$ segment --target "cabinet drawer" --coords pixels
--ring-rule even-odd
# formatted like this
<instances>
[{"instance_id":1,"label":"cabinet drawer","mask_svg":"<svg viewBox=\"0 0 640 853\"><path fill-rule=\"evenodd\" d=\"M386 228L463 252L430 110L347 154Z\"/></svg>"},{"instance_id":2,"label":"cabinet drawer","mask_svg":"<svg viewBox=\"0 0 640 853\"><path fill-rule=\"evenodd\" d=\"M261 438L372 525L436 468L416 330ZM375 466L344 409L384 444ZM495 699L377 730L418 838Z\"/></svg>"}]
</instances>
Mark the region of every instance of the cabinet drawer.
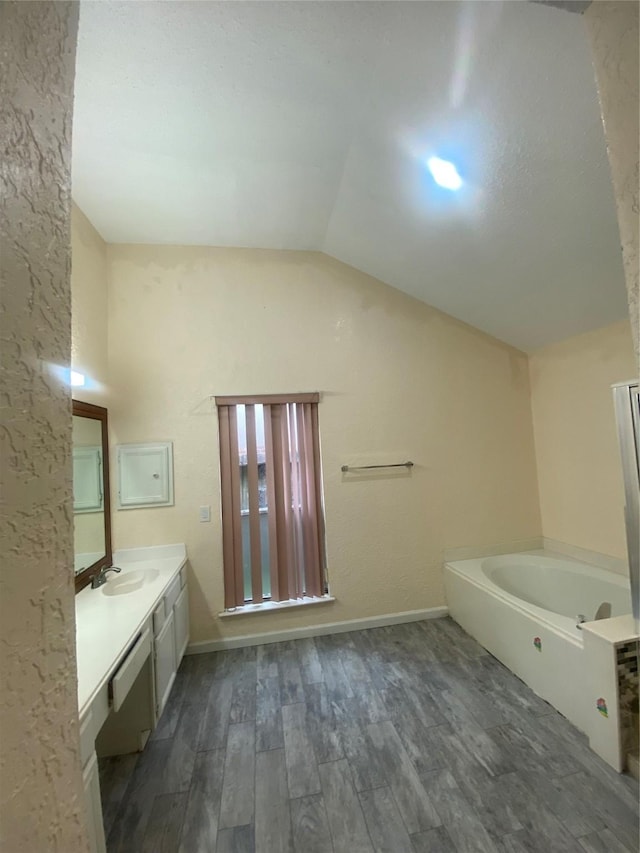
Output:
<instances>
[{"instance_id":1,"label":"cabinet drawer","mask_svg":"<svg viewBox=\"0 0 640 853\"><path fill-rule=\"evenodd\" d=\"M117 712L120 708L140 671L151 651L151 632L146 629L129 652L116 673L111 680L111 693L113 700L113 709Z\"/></svg>"},{"instance_id":2,"label":"cabinet drawer","mask_svg":"<svg viewBox=\"0 0 640 853\"><path fill-rule=\"evenodd\" d=\"M173 581L165 594L164 599L167 616L170 614L177 599L180 594L181 588L181 581L178 575Z\"/></svg>"},{"instance_id":3,"label":"cabinet drawer","mask_svg":"<svg viewBox=\"0 0 640 853\"><path fill-rule=\"evenodd\" d=\"M153 628L154 636L158 636L164 625L166 618L165 603L163 598L153 612Z\"/></svg>"}]
</instances>

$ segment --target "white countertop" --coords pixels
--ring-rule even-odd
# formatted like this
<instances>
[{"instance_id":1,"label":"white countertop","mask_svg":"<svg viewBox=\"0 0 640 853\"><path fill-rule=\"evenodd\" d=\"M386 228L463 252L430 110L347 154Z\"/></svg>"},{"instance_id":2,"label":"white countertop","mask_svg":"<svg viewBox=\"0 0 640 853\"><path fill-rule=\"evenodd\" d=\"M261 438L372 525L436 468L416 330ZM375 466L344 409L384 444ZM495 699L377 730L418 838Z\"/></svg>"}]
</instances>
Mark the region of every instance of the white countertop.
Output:
<instances>
[{"instance_id":1,"label":"white countertop","mask_svg":"<svg viewBox=\"0 0 640 853\"><path fill-rule=\"evenodd\" d=\"M109 573L107 584L94 590L88 585L75 597L76 617L76 642L78 681L78 706L80 718L85 713L95 695L114 671L120 659L158 603L169 585L187 561L185 544L173 545L115 551L113 558L114 564L122 569L121 574ZM150 571L154 578L143 584L139 589L123 595L105 595L104 590L113 579L125 577L128 572Z\"/></svg>"},{"instance_id":2,"label":"white countertop","mask_svg":"<svg viewBox=\"0 0 640 853\"><path fill-rule=\"evenodd\" d=\"M631 614L627 614L602 620L582 624L582 629L588 631L606 641L615 645L635 640L640 638L639 625Z\"/></svg>"}]
</instances>

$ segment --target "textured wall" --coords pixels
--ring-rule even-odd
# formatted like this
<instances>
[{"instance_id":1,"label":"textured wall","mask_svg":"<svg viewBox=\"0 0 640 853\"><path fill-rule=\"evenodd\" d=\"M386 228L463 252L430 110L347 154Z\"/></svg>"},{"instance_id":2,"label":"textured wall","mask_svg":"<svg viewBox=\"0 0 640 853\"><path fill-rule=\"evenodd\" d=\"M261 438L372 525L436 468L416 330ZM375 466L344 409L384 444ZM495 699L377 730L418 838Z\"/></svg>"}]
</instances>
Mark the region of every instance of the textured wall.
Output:
<instances>
[{"instance_id":1,"label":"textured wall","mask_svg":"<svg viewBox=\"0 0 640 853\"><path fill-rule=\"evenodd\" d=\"M106 244L80 209L73 204L71 241L72 251L71 286L72 314L72 349L71 353L72 367L87 377L86 387L74 389L74 397L85 402L108 406L109 400L108 378L107 327L108 301Z\"/></svg>"},{"instance_id":2,"label":"textured wall","mask_svg":"<svg viewBox=\"0 0 640 853\"><path fill-rule=\"evenodd\" d=\"M530 356L532 405L543 535L565 543L626 560L626 543L623 510L624 495L611 388L612 383L633 379L635 370L633 347L629 322L623 321L545 348Z\"/></svg>"},{"instance_id":3,"label":"textured wall","mask_svg":"<svg viewBox=\"0 0 640 853\"><path fill-rule=\"evenodd\" d=\"M109 246L109 371L115 394L109 410L112 443L159 440L174 441L175 507L114 512L114 533L117 548L186 541L193 573L190 578L193 641L443 605L441 570L444 548L502 543L540 535L540 528L526 356L337 261L316 253L145 246ZM330 584L338 603L326 608L220 621L216 615L223 607L217 415L208 395L299 391L318 390L324 393L320 409ZM386 475L342 478L341 464L399 460L411 458L417 463L410 477ZM198 505L212 505L212 523L198 523Z\"/></svg>"},{"instance_id":4,"label":"textured wall","mask_svg":"<svg viewBox=\"0 0 640 853\"><path fill-rule=\"evenodd\" d=\"M639 275L639 100L639 16L640 4L635 0L594 0L585 13L584 18L591 45L615 195L630 313L636 356L636 375L640 366L639 322L640 318Z\"/></svg>"},{"instance_id":5,"label":"textured wall","mask_svg":"<svg viewBox=\"0 0 640 853\"><path fill-rule=\"evenodd\" d=\"M70 205L70 144L77 5L72 3L4 3L0 3L2 105L3 191L0 306L2 310L2 501L2 583L0 634L2 638L1 745L1 849L11 853L50 851L69 853L86 850L79 758L76 690L71 481L71 419L69 394L50 365L68 365L70 353L69 227Z\"/></svg>"}]
</instances>

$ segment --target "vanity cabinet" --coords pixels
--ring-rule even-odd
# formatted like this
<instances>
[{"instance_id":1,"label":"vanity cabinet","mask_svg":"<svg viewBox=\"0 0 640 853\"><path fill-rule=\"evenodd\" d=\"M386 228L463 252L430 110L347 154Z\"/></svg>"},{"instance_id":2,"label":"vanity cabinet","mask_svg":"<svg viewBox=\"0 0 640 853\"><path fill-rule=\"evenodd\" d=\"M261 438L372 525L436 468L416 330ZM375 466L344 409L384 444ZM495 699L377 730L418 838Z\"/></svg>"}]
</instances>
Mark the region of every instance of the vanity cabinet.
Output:
<instances>
[{"instance_id":1,"label":"vanity cabinet","mask_svg":"<svg viewBox=\"0 0 640 853\"><path fill-rule=\"evenodd\" d=\"M155 640L155 653L154 657L155 671L156 719L159 719L164 708L175 679L176 669L175 637L173 612L170 612Z\"/></svg>"},{"instance_id":2,"label":"vanity cabinet","mask_svg":"<svg viewBox=\"0 0 640 853\"><path fill-rule=\"evenodd\" d=\"M83 784L86 818L89 842L90 853L106 853L106 847L104 835L97 756L95 746L95 741L97 736L109 715L109 709L108 688L106 683L96 694L91 705L80 720L80 755L82 766Z\"/></svg>"},{"instance_id":3,"label":"vanity cabinet","mask_svg":"<svg viewBox=\"0 0 640 853\"><path fill-rule=\"evenodd\" d=\"M189 641L189 621L188 590L185 583L174 606L174 614L176 649L176 666L178 667L183 657Z\"/></svg>"},{"instance_id":4,"label":"vanity cabinet","mask_svg":"<svg viewBox=\"0 0 640 853\"><path fill-rule=\"evenodd\" d=\"M147 619L141 626L139 631L121 657L107 683L108 713L95 739L96 752L100 758L136 752L143 748L155 724L155 711L152 672L153 668L152 653L153 648L151 619Z\"/></svg>"},{"instance_id":5,"label":"vanity cabinet","mask_svg":"<svg viewBox=\"0 0 640 853\"><path fill-rule=\"evenodd\" d=\"M78 706L80 717L80 753L82 766L86 819L89 835L91 853L106 853L102 816L98 762L100 758L142 751L165 706L174 682L177 669L187 646L189 632L188 595L186 583L186 550L183 544L122 551L114 556L122 570L121 579L130 574L131 582L122 594L103 587L92 589L88 584L76 596L76 651L78 671Z\"/></svg>"},{"instance_id":6,"label":"vanity cabinet","mask_svg":"<svg viewBox=\"0 0 640 853\"><path fill-rule=\"evenodd\" d=\"M90 853L106 853L106 847L104 835L98 764L95 750L83 769L83 783L85 802L85 812L87 823L89 846Z\"/></svg>"},{"instance_id":7,"label":"vanity cabinet","mask_svg":"<svg viewBox=\"0 0 640 853\"><path fill-rule=\"evenodd\" d=\"M186 573L183 567L168 589L153 613L153 624L155 636L154 650L155 674L156 720L160 718L175 679L176 673L188 644L189 632L188 590L186 584Z\"/></svg>"}]
</instances>

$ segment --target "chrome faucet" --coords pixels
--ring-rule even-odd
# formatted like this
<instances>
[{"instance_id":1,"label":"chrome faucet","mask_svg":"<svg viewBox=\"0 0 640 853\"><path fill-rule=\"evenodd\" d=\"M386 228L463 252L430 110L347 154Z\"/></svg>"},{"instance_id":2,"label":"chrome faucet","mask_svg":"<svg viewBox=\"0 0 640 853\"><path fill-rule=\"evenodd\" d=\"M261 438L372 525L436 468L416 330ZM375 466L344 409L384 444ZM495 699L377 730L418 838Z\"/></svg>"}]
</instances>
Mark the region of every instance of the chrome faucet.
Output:
<instances>
[{"instance_id":1,"label":"chrome faucet","mask_svg":"<svg viewBox=\"0 0 640 853\"><path fill-rule=\"evenodd\" d=\"M113 571L117 573L121 572L120 568L113 566L111 567L104 567L95 575L93 577L91 581L91 588L94 589L98 588L103 585L108 581L106 576L108 572Z\"/></svg>"}]
</instances>

